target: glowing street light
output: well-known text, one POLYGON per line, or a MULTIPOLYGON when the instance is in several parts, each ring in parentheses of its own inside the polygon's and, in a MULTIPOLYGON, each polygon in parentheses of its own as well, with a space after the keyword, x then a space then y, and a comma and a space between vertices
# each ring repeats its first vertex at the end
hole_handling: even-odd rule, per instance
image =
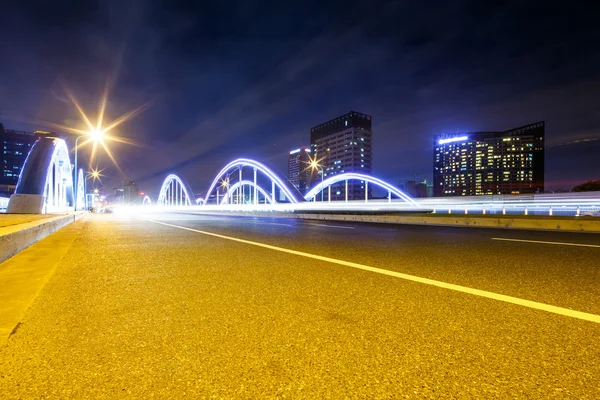
MULTIPOLYGON (((321 183, 323 186, 324 172, 322 165, 318 164, 318 162, 316 159, 316 154, 314 159, 310 159, 310 155, 309 157, 310 161, 310 167, 314 170, 320 170, 321 176, 321 183)), ((323 203, 323 192, 324 188, 321 188, 321 200, 323 203)))
MULTIPOLYGON (((95 151, 96 145, 97 143, 101 143, 104 146, 103 140, 105 136, 104 131, 93 128, 90 131, 83 135, 77 137, 75 143, 75 155, 74 159, 75 165, 75 177, 74 181, 75 189, 74 191, 75 195, 75 200, 78 199, 78 148, 78 142, 82 137, 86 137, 90 138, 84 144, 93 139, 94 145, 92 155, 92 159, 95 151)), ((84 197, 86 192, 85 187, 86 181, 88 177, 84 181, 84 197)), ((95 170, 96 174, 95 179, 99 177, 99 172, 95 170)), ((75 204, 77 207, 77 200, 76 200, 75 204)))
MULTIPOLYGON (((221 180, 220 185, 221 188, 224 188, 225 192, 224 196, 227 196, 228 191, 230 186, 229 177, 228 177, 221 180)), ((217 205, 219 205, 219 192, 217 189, 217 205)))
POLYGON ((84 209, 87 209, 87 188, 86 190, 87 184, 87 180, 91 178, 93 178, 94 183, 97 179, 101 182, 100 176, 104 176, 100 173, 104 170, 98 170, 98 168, 97 168, 85 174, 84 185, 84 209))
MULTIPOLYGON (((82 130, 58 124, 49 124, 61 129, 66 130, 70 132, 80 134, 76 139, 75 144, 75 172, 74 187, 75 199, 78 198, 78 154, 79 140, 83 137, 88 139, 81 144, 82 146, 89 142, 93 142, 93 146, 90 161, 93 160, 96 148, 99 143, 102 146, 119 171, 121 170, 105 142, 107 140, 132 144, 131 142, 121 138, 105 135, 110 131, 149 107, 150 103, 144 105, 122 115, 103 128, 103 120, 107 102, 108 92, 108 82, 104 89, 100 104, 96 125, 94 126, 77 101, 71 92, 66 90, 68 97, 75 107, 88 128, 88 130, 82 130)), ((76 199, 75 207, 78 205, 76 199)))

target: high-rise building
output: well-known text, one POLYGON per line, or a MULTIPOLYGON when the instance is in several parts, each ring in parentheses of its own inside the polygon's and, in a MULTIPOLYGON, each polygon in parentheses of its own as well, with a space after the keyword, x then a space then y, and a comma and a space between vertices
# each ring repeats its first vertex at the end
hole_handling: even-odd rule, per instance
POLYGON ((503 194, 523 194, 544 192, 544 149, 545 125, 542 121, 501 132, 478 132, 454 134, 444 134, 435 136, 433 158, 434 196, 465 196, 503 194))
POLYGON ((13 194, 26 158, 33 145, 40 136, 49 136, 54 134, 44 131, 26 132, 6 129, 0 122, 0 142, 2 146, 0 153, 0 193, 7 195, 13 194))
MULTIPOLYGON (((333 175, 349 172, 371 174, 372 170, 372 116, 353 111, 311 128, 311 143, 312 157, 317 160, 319 164, 323 166, 323 174, 325 179, 333 175)), ((348 181, 348 200, 354 200, 365 199, 365 182, 353 181, 348 181)), ((345 184, 341 182, 331 186, 331 200, 345 200, 345 184)), ((317 184, 316 180, 320 178, 320 174, 312 174, 312 185, 317 184)), ((371 188, 368 193, 370 198, 371 188)))
POLYGON ((129 205, 138 204, 140 201, 139 191, 138 187, 136 183, 132 181, 125 181, 123 189, 123 203, 129 205))
POLYGON ((310 152, 311 152, 310 148, 304 147, 299 148, 289 152, 288 165, 288 180, 296 187, 297 187, 302 194, 306 194, 311 187, 311 183, 310 152))

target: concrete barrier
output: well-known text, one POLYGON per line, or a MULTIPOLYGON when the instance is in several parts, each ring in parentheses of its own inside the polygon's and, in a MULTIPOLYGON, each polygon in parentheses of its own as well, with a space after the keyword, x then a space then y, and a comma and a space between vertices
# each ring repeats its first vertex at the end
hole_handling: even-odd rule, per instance
POLYGON ((527 216, 459 215, 450 215, 444 214, 428 215, 408 214, 404 215, 398 214, 362 215, 336 214, 263 212, 224 212, 220 213, 211 212, 201 214, 224 215, 230 215, 252 217, 291 218, 313 220, 358 222, 371 223, 421 225, 506 229, 516 229, 573 232, 600 232, 600 218, 594 217, 551 217, 527 216))
POLYGON ((506 229, 519 229, 532 230, 582 232, 600 232, 600 218, 569 218, 552 217, 545 218, 533 217, 529 218, 512 216, 508 217, 482 216, 448 216, 384 215, 356 216, 319 214, 315 215, 305 214, 298 214, 295 218, 340 221, 350 221, 376 223, 447 226, 506 229))
POLYGON ((0 263, 13 256, 22 250, 51 234, 81 217, 85 213, 81 212, 75 212, 67 215, 58 215, 58 216, 0 228, 0 263))

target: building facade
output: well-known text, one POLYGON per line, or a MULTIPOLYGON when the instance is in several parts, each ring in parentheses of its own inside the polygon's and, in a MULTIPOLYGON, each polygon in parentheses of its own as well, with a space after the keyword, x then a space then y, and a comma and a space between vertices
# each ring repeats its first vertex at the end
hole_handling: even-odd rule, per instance
POLYGON ((310 148, 302 147, 290 151, 288 161, 288 179, 303 195, 307 193, 311 186, 311 175, 312 171, 310 167, 310 155, 311 151, 310 148))
MULTIPOLYGON (((323 168, 323 178, 326 179, 334 175, 348 172, 372 174, 372 116, 353 111, 311 128, 311 144, 312 156, 323 168)), ((348 181, 348 200, 365 200, 365 182, 353 181, 348 181)), ((342 182, 331 186, 331 200, 345 200, 345 184, 342 182)), ((312 174, 312 187, 321 179, 320 174, 312 174)), ((370 198, 370 187, 367 194, 370 198)))
POLYGON ((26 158, 33 145, 38 138, 40 134, 45 134, 45 132, 38 132, 32 133, 5 129, 0 123, 0 142, 2 145, 2 150, 0 153, 0 195, 8 196, 14 192, 23 166, 26 158))
POLYGON ((138 187, 136 183, 132 181, 125 181, 123 189, 123 203, 129 205, 134 205, 140 203, 140 198, 139 191, 138 187))
POLYGON ((471 196, 482 195, 539 193, 544 191, 544 157, 545 123, 543 121, 501 132, 479 132, 438 135, 434 137, 434 145, 433 158, 434 196, 471 196))

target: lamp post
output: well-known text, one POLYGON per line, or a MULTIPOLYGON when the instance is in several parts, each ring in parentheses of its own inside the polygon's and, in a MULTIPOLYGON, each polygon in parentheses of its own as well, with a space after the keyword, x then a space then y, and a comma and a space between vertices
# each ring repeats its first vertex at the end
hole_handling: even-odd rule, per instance
MULTIPOLYGON (((229 194, 229 176, 228 176, 221 182, 220 186, 225 189, 224 198, 224 200, 228 200, 229 194)), ((217 190, 217 205, 220 205, 219 200, 219 194, 217 190)))
POLYGON ((75 154, 74 161, 75 165, 74 172, 74 188, 73 192, 75 195, 74 204, 74 208, 77 212, 78 192, 78 142, 80 138, 85 137, 88 135, 83 135, 78 137, 77 137, 75 141, 75 154))
MULTIPOLYGON (((320 170, 321 176, 321 184, 323 185, 324 173, 323 168, 322 166, 318 164, 316 160, 312 160, 310 164, 311 168, 315 169, 320 170)), ((322 186, 321 193, 321 200, 323 203, 323 192, 324 188, 322 186)))
MULTIPOLYGON (((87 191, 86 186, 87 188, 87 181, 89 178, 93 178, 94 180, 99 179, 101 173, 97 170, 90 171, 92 172, 87 173, 84 179, 84 210, 87 210, 87 191)), ((94 190, 97 191, 97 189, 94 190)))
MULTIPOLYGON (((94 129, 85 135, 82 135, 76 138, 75 143, 75 167, 74 192, 75 196, 74 205, 75 210, 77 210, 78 190, 78 143, 79 139, 83 137, 87 137, 91 136, 95 142, 101 142, 104 136, 104 131, 98 130, 99 129, 94 129)), ((85 186, 85 180, 84 183, 85 186)))

